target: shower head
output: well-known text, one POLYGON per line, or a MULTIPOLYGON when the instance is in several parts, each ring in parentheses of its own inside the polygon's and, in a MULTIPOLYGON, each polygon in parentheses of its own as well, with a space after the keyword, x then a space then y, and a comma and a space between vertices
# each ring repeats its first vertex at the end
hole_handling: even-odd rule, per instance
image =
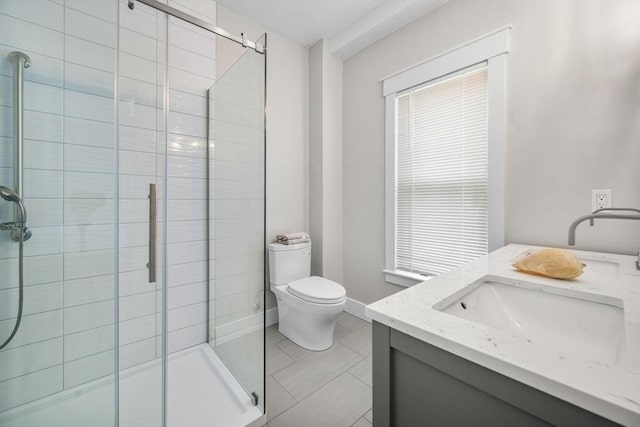
POLYGON ((19 196, 12 190, 9 188, 4 186, 0 186, 0 195, 4 200, 16 203, 19 200, 19 196))

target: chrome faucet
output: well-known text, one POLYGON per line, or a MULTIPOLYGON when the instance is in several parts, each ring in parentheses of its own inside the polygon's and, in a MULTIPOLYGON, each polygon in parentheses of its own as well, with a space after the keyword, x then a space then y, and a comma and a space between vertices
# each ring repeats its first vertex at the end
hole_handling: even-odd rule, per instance
MULTIPOLYGON (((594 223, 594 219, 617 219, 636 220, 640 220, 640 210, 632 208, 603 208, 595 211, 590 214, 579 217, 570 225, 568 236, 568 245, 573 246, 575 245, 575 231, 578 225, 584 221, 589 220, 592 227, 594 223), (624 214, 602 213, 607 211, 617 211, 636 212, 636 214, 624 214)), ((636 261, 636 266, 637 270, 640 270, 640 247, 638 250, 638 257, 636 261)))

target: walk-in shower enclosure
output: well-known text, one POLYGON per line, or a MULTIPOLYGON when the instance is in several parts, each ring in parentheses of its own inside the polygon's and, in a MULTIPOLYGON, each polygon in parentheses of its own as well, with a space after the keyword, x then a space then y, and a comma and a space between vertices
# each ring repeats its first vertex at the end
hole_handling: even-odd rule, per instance
POLYGON ((257 41, 216 28, 216 2, 203 0, 0 0, 0 237, 0 344, 6 343, 0 351, 0 426, 39 427, 165 426, 174 427, 209 425, 231 426, 260 425, 264 418, 264 291, 264 201, 266 36, 257 41))

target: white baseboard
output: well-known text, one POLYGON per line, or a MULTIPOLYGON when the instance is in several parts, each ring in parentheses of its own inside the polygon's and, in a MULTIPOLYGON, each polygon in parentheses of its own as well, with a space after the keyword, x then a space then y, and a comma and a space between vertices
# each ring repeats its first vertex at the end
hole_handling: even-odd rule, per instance
MULTIPOLYGON (((262 313, 258 313, 228 323, 220 326, 216 327, 216 334, 215 345, 219 345, 234 340, 252 332, 259 330, 262 326, 262 313)), ((265 328, 278 323, 278 309, 277 307, 266 310, 265 315, 266 317, 265 328)))
MULTIPOLYGON (((366 316, 365 312, 365 308, 366 304, 356 300, 347 297, 344 311, 369 322, 372 320, 366 316)), ((278 309, 279 308, 276 307, 266 310, 266 323, 265 327, 268 327, 277 324, 279 320, 278 315, 278 309)))
POLYGON ((278 323, 278 309, 279 308, 276 307, 266 310, 266 319, 265 323, 266 323, 265 327, 268 327, 278 323))
POLYGON ((344 311, 350 314, 360 318, 368 322, 372 322, 370 318, 366 316, 365 311, 366 304, 351 298, 347 297, 345 306, 344 311))

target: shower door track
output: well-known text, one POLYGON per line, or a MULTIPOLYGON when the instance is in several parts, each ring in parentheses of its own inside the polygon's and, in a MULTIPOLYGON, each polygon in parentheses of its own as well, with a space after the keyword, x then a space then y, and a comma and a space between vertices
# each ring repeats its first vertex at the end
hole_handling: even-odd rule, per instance
POLYGON ((248 40, 243 32, 240 37, 238 36, 198 18, 172 7, 155 0, 129 0, 128 5, 130 9, 134 9, 136 1, 163 12, 213 33, 240 44, 245 47, 250 48, 261 54, 265 54, 265 48, 262 44, 248 40))

